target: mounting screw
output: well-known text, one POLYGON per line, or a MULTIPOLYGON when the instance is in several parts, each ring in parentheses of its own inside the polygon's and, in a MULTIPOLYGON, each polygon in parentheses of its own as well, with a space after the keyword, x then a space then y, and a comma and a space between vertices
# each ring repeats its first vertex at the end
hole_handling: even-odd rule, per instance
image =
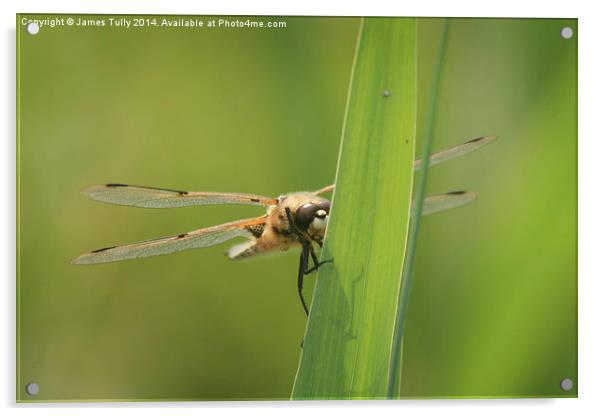
POLYGON ((38 384, 33 382, 31 383, 26 384, 25 389, 26 393, 31 396, 34 396, 38 394, 40 389, 38 384))
POLYGON ((39 31, 40 30, 40 26, 35 22, 31 22, 27 24, 26 29, 28 33, 32 35, 36 35, 39 31))
POLYGON ((560 385, 561 389, 565 391, 570 391, 573 387, 573 383, 572 379, 568 378, 563 378, 565 379, 561 380, 560 385))
POLYGON ((564 39, 568 39, 572 38, 573 34, 573 31, 571 27, 567 26, 561 29, 561 35, 564 39))

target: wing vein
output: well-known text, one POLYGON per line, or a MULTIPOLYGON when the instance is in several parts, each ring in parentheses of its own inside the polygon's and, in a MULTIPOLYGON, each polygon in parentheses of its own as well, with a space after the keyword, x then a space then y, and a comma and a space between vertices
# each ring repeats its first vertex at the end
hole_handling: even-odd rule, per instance
POLYGON ((179 251, 216 245, 236 237, 246 237, 251 240, 255 239, 247 228, 255 225, 265 223, 266 216, 256 218, 236 221, 193 231, 182 234, 137 242, 96 250, 83 254, 72 260, 71 264, 90 264, 105 263, 138 258, 167 254, 179 251))

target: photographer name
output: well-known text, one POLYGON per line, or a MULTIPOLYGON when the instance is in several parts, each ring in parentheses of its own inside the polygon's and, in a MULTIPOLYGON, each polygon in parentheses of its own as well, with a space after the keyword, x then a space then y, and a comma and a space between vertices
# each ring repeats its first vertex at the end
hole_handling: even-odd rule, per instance
POLYGON ((204 27, 205 23, 203 20, 192 18, 164 19, 150 18, 136 18, 114 17, 109 17, 105 18, 77 18, 73 19, 72 26, 91 27, 119 27, 123 28, 138 27, 204 27))

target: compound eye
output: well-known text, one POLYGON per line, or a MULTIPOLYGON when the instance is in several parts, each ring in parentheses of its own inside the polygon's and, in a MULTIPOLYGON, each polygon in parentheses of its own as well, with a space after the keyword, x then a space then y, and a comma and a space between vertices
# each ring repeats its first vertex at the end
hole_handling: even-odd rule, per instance
POLYGON ((295 220, 297 224, 301 229, 306 230, 314 219, 316 212, 321 208, 317 205, 312 203, 308 203, 303 205, 298 208, 296 212, 296 216, 295 220))
POLYGON ((328 213, 329 215, 331 205, 330 201, 326 200, 321 202, 320 201, 319 208, 325 211, 327 215, 328 213))

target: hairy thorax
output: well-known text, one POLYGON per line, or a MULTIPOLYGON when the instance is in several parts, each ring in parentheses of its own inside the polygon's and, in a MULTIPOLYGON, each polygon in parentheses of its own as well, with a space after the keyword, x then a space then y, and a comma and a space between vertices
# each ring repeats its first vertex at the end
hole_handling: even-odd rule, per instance
MULTIPOLYGON (((271 249, 288 250, 290 247, 299 245, 298 236, 289 220, 287 213, 287 208, 289 208, 293 221, 299 207, 311 203, 320 203, 328 200, 307 192, 298 192, 280 196, 278 205, 270 206, 267 211, 267 217, 266 226, 261 237, 257 242, 265 249, 271 249)), ((322 239, 324 234, 324 228, 315 228, 312 225, 305 230, 311 238, 322 239)))

